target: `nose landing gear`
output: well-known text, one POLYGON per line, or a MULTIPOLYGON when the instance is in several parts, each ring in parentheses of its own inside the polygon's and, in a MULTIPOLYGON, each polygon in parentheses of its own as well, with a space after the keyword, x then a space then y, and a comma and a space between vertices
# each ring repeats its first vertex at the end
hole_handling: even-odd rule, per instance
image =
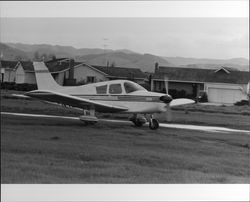
POLYGON ((151 130, 155 130, 159 128, 159 123, 157 119, 153 118, 153 115, 150 115, 149 123, 149 127, 151 130))

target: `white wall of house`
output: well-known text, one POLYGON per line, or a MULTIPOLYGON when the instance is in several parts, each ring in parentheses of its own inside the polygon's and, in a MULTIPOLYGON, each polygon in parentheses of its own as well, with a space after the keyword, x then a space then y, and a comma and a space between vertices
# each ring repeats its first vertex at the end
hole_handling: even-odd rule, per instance
POLYGON ((36 82, 35 73, 33 72, 28 72, 24 71, 23 67, 21 66, 23 65, 19 65, 16 70, 15 75, 15 82, 18 84, 26 83, 31 84, 36 84, 36 82))
POLYGON ((87 77, 93 77, 95 78, 95 82, 105 81, 108 80, 105 76, 105 75, 100 72, 97 71, 89 67, 84 65, 79 65, 81 66, 77 66, 74 70, 74 78, 75 78, 77 83, 80 82, 84 81, 87 82, 87 77))
POLYGON ((247 98, 247 84, 230 84, 210 83, 206 83, 205 86, 205 91, 207 92, 208 98, 208 102, 226 104, 232 104, 242 100, 246 100, 247 98))
POLYGON ((16 70, 15 78, 15 82, 18 84, 25 83, 25 72, 22 66, 20 65, 19 64, 16 70))
MULTIPOLYGON (((5 69, 3 82, 15 82, 15 76, 16 72, 14 70, 10 69, 5 69)), ((2 82, 2 77, 1 80, 2 82)))

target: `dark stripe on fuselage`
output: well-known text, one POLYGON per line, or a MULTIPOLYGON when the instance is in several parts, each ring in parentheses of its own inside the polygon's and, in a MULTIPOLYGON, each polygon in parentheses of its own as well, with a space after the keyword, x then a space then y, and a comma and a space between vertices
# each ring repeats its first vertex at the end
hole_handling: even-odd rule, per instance
POLYGON ((76 97, 83 98, 92 100, 105 101, 118 101, 135 102, 162 102, 159 99, 159 97, 153 96, 149 96, 131 95, 71 95, 76 97))

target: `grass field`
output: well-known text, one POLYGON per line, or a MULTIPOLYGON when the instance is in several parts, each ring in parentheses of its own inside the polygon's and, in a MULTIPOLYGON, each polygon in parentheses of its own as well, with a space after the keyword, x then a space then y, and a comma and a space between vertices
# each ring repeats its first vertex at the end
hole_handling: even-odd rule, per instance
MULTIPOLYGON (((216 133, 166 128, 160 128, 155 132, 146 127, 138 128, 129 123, 119 123, 101 122, 92 126, 84 126, 80 121, 43 118, 20 117, 5 115, 1 115, 1 183, 250 183, 250 136, 242 133, 216 133)), ((173 110, 174 122, 187 123, 193 123, 205 125, 220 125, 242 129, 249 129, 249 116, 241 114, 229 114, 192 111, 188 113, 178 110, 173 110)), ((9 99, 2 98, 1 103, 1 111, 66 115, 80 115, 79 111, 64 109, 39 102, 38 101, 9 99)), ((100 116, 112 117, 113 115, 101 115, 100 116)), ((125 116, 117 116, 123 119, 125 116)))

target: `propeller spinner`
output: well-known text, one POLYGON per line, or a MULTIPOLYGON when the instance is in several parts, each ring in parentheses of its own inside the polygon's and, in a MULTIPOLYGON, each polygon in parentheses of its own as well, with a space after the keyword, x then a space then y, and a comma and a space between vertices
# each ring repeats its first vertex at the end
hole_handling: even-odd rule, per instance
POLYGON ((171 96, 167 94, 165 95, 160 97, 160 100, 167 104, 168 104, 173 100, 172 96, 171 96))

